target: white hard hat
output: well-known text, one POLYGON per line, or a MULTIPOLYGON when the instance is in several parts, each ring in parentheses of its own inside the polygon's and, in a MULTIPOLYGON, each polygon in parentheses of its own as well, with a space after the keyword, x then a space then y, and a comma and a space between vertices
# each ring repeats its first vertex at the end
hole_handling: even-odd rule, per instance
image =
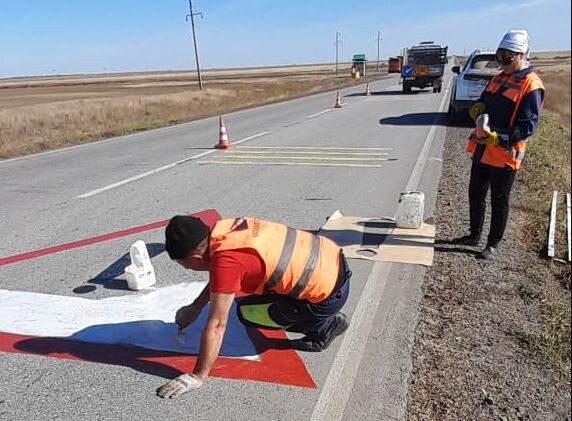
POLYGON ((528 54, 530 49, 529 44, 529 35, 527 31, 523 29, 519 30, 511 30, 505 34, 498 47, 500 49, 504 49, 519 53, 528 54))

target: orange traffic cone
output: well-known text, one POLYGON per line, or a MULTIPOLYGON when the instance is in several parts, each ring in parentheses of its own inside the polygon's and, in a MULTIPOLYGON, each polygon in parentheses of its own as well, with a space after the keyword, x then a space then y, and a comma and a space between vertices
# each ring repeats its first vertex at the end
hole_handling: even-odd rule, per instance
POLYGON ((214 146, 217 149, 227 149, 231 147, 232 147, 232 145, 229 140, 223 118, 221 115, 219 118, 219 128, 220 126, 219 135, 219 143, 214 146))
POLYGON ((335 107, 333 108, 342 108, 341 98, 340 95, 339 91, 337 91, 335 107))
POLYGON ((365 95, 367 96, 371 96, 370 87, 369 88, 369 83, 367 83, 366 86, 366 90, 365 95))

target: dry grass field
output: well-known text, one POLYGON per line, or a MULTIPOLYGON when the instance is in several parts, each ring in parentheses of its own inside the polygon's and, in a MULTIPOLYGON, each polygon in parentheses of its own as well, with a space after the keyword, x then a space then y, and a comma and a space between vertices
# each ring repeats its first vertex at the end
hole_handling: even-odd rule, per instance
MULTIPOLYGON (((350 78, 350 64, 340 64, 338 75, 335 74, 333 64, 261 68, 213 70, 203 72, 204 91, 199 90, 195 72, 166 72, 102 75, 87 75, 52 77, 16 78, 0 80, 0 159, 18 156, 71 145, 226 113, 240 109, 284 100, 357 83, 350 78)), ((370 79, 387 73, 384 65, 379 73, 370 75, 370 79)))
POLYGON ((562 123, 569 125, 571 116, 571 55, 569 50, 565 52, 547 53, 542 53, 532 54, 531 61, 534 66, 538 68, 539 73, 545 84, 546 88, 545 108, 558 114, 561 118, 562 123))
MULTIPOLYGON (((0 80, 0 159, 13 157, 163 126, 225 113, 254 106, 275 102, 350 85, 357 82, 350 79, 349 63, 342 63, 337 76, 331 64, 238 69, 210 70, 203 72, 205 90, 199 91, 195 72, 168 72, 16 78, 0 80)), ((538 69, 547 86, 545 108, 558 114, 562 123, 569 126, 571 93, 570 73, 570 51, 532 53, 532 62, 538 69)), ((370 67, 370 79, 387 73, 385 62, 377 75, 370 67)))

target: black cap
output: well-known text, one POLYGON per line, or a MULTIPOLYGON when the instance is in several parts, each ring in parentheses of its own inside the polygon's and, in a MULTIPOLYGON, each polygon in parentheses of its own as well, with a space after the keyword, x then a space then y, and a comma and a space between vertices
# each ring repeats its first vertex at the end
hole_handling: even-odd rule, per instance
POLYGON ((173 260, 184 258, 201 243, 201 241, 208 237, 210 231, 208 226, 198 218, 184 215, 177 215, 170 219, 165 231, 165 247, 169 257, 173 260))

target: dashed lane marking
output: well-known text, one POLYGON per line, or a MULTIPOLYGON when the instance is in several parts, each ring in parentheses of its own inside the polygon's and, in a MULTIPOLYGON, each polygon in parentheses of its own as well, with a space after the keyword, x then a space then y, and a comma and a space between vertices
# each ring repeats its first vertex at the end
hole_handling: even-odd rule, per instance
POLYGON ((324 114, 328 112, 332 111, 332 109, 327 109, 319 112, 306 117, 304 118, 306 119, 310 119, 324 114))
MULTIPOLYGON (((184 163, 204 157, 215 152, 217 150, 213 149, 178 161, 177 161, 132 177, 120 181, 77 196, 78 199, 84 199, 115 188, 119 187, 128 183, 136 181, 151 175, 153 175, 184 163)), ((234 142, 234 144, 239 144, 265 135, 270 132, 265 131, 234 142)))

